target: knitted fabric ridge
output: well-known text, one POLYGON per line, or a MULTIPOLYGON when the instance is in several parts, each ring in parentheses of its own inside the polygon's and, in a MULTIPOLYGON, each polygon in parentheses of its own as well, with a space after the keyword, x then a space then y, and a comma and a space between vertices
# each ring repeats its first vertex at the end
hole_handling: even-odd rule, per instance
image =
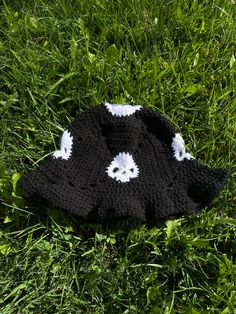
POLYGON ((32 195, 39 195, 47 200, 57 207, 68 211, 85 219, 101 222, 128 216, 135 217, 145 221, 154 222, 164 218, 177 217, 194 213, 208 205, 223 187, 230 173, 225 169, 213 168, 199 164, 193 156, 186 150, 184 141, 181 135, 167 119, 157 111, 140 106, 111 104, 105 103, 80 113, 73 123, 62 133, 60 148, 53 153, 38 169, 23 175, 20 181, 21 185, 32 195))

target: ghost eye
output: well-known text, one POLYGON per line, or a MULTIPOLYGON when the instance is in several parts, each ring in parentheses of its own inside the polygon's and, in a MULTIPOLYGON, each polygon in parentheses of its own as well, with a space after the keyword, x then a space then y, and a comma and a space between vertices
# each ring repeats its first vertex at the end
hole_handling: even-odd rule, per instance
POLYGON ((113 170, 114 173, 118 171, 120 169, 117 167, 116 166, 113 170))
POLYGON ((134 172, 134 168, 131 168, 130 171, 133 172, 134 172))

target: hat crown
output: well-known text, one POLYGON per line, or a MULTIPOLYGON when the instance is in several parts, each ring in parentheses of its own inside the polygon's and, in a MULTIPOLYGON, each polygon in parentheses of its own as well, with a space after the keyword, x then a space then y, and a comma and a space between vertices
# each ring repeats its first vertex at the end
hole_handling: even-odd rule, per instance
POLYGON ((135 150, 137 149, 138 141, 141 137, 142 133, 141 128, 141 124, 137 120, 133 121, 130 117, 129 120, 122 119, 122 120, 117 121, 112 121, 103 126, 102 135, 105 137, 106 143, 110 151, 126 151, 135 150))

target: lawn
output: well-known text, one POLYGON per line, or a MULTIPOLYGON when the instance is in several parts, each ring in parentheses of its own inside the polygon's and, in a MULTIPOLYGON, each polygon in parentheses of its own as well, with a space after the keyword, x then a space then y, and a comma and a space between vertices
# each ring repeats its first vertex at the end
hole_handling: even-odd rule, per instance
POLYGON ((236 0, 174 0, 170 1, 154 0, 73 0, 2 0, 0 4, 0 140, 0 314, 27 314, 34 313, 61 314, 84 313, 163 314, 180 313, 193 314, 218 313, 227 314, 236 313, 236 181, 236 164, 236 0), (188 149, 201 164, 231 169, 231 177, 224 189, 212 203, 198 214, 169 221, 159 221, 151 226, 137 220, 125 219, 111 225, 91 224, 83 223, 81 219, 34 199, 29 198, 19 185, 19 179, 22 174, 38 167, 58 146, 61 133, 79 113, 106 101, 113 103, 133 103, 157 109, 172 121, 184 138, 188 149))

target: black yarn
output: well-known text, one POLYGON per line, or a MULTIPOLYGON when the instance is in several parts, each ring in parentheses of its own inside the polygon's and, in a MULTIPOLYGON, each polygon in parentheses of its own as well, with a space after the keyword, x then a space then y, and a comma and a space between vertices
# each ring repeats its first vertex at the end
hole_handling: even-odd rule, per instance
POLYGON ((194 159, 184 158, 180 161, 175 158, 172 143, 177 132, 171 123, 158 112, 154 110, 141 107, 129 115, 121 116, 113 115, 104 104, 79 114, 78 118, 67 128, 69 133, 73 138, 72 151, 68 160, 60 157, 51 156, 36 170, 22 176, 20 183, 31 195, 39 195, 52 203, 56 207, 66 210, 87 220, 94 219, 98 222, 102 222, 128 216, 135 217, 147 222, 154 222, 164 218, 177 217, 194 213, 207 206, 223 187, 229 176, 229 172, 225 169, 215 169, 200 164, 194 159), (120 152, 126 157, 131 155, 134 164, 130 169, 115 167, 112 171, 113 176, 118 170, 122 179, 129 181, 123 182, 108 175, 107 169, 114 159, 120 152), (126 170, 129 175, 135 177, 126 177, 126 170))

